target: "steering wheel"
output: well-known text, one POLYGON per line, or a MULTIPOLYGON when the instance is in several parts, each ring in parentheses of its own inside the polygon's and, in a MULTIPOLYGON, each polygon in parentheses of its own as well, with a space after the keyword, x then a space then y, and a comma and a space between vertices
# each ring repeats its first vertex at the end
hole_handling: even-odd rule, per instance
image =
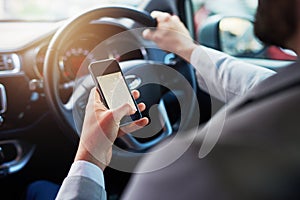
MULTIPOLYGON (((148 130, 155 129, 151 124, 160 123, 161 128, 159 136, 147 140, 142 142, 131 134, 121 137, 119 142, 123 148, 133 151, 144 151, 155 145, 167 137, 178 131, 180 125, 184 130, 192 124, 197 125, 199 121, 193 116, 198 107, 195 94, 197 88, 195 76, 193 68, 183 60, 179 60, 173 64, 167 66, 161 63, 145 60, 138 60, 136 61, 128 61, 120 63, 123 72, 130 83, 140 81, 139 85, 136 89, 140 90, 142 100, 147 98, 149 102, 145 102, 148 108, 146 115, 150 115, 151 121, 148 130), (170 122, 169 116, 173 109, 166 100, 168 95, 172 95, 176 97, 181 107, 181 118, 174 123, 170 122), (158 86, 158 83, 163 83, 164 87, 158 86), (156 114, 150 114, 156 110, 156 114)), ((84 116, 84 110, 89 94, 90 89, 95 86, 90 76, 86 75, 83 79, 78 82, 68 103, 63 103, 59 95, 60 78, 59 61, 60 51, 70 37, 80 30, 82 26, 89 24, 92 20, 97 20, 104 17, 117 18, 128 18, 137 22, 146 27, 156 27, 157 23, 148 13, 129 8, 119 7, 103 7, 91 10, 71 20, 56 32, 50 43, 46 53, 44 68, 44 81, 46 98, 52 112, 59 125, 62 129, 72 141, 78 142, 80 131, 84 116)), ((117 150, 113 153, 126 157, 127 155, 117 150)))

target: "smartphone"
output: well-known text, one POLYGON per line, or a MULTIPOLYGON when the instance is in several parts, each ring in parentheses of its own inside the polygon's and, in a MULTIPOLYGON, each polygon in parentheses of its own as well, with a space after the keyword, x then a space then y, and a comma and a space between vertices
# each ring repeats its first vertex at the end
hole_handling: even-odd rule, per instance
POLYGON ((142 118, 141 112, 140 111, 135 100, 132 95, 130 90, 126 82, 118 62, 114 59, 107 59, 104 60, 93 62, 89 65, 89 70, 97 87, 100 94, 101 99, 105 106, 109 109, 114 109, 118 107, 127 103, 133 108, 137 111, 132 115, 123 117, 119 125, 122 126, 132 123, 132 122, 142 118))

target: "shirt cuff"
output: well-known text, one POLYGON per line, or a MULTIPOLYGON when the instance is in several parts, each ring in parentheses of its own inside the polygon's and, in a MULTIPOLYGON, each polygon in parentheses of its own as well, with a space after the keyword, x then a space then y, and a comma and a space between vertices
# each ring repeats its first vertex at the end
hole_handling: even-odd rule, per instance
POLYGON ((98 184, 105 189, 104 178, 103 171, 97 166, 89 162, 80 160, 79 161, 75 161, 72 165, 70 170, 68 174, 68 177, 79 176, 85 177, 90 179, 94 181, 98 184))

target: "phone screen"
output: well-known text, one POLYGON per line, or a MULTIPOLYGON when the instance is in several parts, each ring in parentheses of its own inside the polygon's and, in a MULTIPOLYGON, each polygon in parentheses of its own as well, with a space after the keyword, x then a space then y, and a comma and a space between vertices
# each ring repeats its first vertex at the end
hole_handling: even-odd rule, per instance
POLYGON ((130 91, 126 83, 123 75, 119 65, 117 61, 113 59, 106 60, 94 62, 90 64, 89 69, 98 88, 100 92, 103 101, 106 106, 110 109, 114 109, 125 104, 128 104, 137 111, 132 116, 126 116, 122 119, 120 124, 121 126, 132 122, 142 117, 140 112, 134 99, 132 96, 130 91))
POLYGON ((121 72, 117 72, 115 73, 108 74, 106 75, 98 76, 97 79, 102 91, 106 101, 108 107, 113 109, 118 107, 127 103, 128 104, 133 108, 135 108, 135 104, 125 82, 121 72))

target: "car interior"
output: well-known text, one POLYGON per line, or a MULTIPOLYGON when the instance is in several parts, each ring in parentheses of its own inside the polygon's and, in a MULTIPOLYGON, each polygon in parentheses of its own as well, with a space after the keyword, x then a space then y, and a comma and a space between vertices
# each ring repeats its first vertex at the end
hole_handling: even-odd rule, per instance
MULTIPOLYGON (((147 108, 142 114, 149 117, 151 122, 145 129, 150 135, 142 137, 139 131, 117 139, 116 144, 122 150, 114 149, 113 155, 114 159, 124 159, 129 156, 136 156, 136 163, 128 169, 120 170, 108 167, 104 173, 108 199, 119 199, 132 174, 129 170, 135 167, 140 157, 136 153, 145 152, 178 132, 178 129, 187 130, 205 123, 225 104, 198 87, 194 67, 178 56, 160 49, 152 42, 143 39, 142 32, 146 27, 156 27, 156 20, 150 16, 151 11, 158 10, 179 16, 197 43, 224 52, 241 60, 277 71, 297 59, 293 52, 275 47, 262 44, 253 34, 253 20, 255 5, 246 0, 240 1, 243 8, 248 8, 243 11, 238 7, 234 10, 222 10, 227 0, 219 0, 207 5, 201 0, 136 0, 131 2, 107 0, 95 1, 93 5, 85 10, 71 9, 75 14, 66 17, 55 19, 56 12, 51 13, 54 18, 38 19, 22 18, 14 14, 13 7, 23 11, 19 0, 10 1, 2 0, 0 10, 0 169, 0 199, 21 199, 29 184, 38 180, 47 180, 60 185, 72 164, 79 140, 87 100, 89 92, 94 85, 88 71, 88 67, 91 62, 109 58, 114 58, 119 61, 129 88, 139 90, 142 96, 137 100, 146 104, 147 108), (198 109, 200 113, 199 118, 195 116, 198 109), (203 20, 199 23, 198 16, 202 16, 203 20)), ((28 12, 33 12, 37 1, 31 0, 31 4, 27 3, 28 12)), ((57 10, 64 10, 69 8, 63 7, 57 10)), ((69 4, 76 1, 68 0, 69 4)))

